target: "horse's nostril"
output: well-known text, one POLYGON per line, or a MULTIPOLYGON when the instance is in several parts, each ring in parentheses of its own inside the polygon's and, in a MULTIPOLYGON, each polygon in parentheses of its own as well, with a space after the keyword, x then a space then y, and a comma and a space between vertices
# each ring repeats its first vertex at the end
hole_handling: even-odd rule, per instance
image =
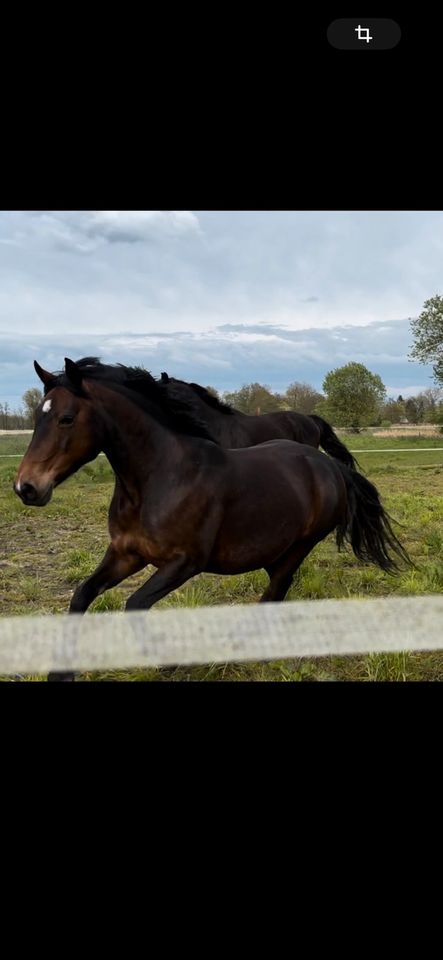
POLYGON ((32 484, 28 483, 22 483, 20 488, 20 492, 23 498, 29 500, 34 500, 37 494, 35 487, 32 484))

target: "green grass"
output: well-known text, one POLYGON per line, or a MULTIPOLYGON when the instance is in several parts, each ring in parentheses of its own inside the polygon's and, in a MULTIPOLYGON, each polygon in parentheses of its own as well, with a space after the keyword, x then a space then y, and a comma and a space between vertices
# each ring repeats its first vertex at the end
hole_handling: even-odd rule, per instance
POLYGON ((31 439, 32 434, 0 434, 0 454, 6 455, 24 454, 31 439))
POLYGON ((417 428, 417 433, 410 433, 406 436, 381 437, 371 432, 363 432, 359 434, 354 434, 341 431, 337 431, 341 441, 349 448, 357 452, 357 456, 359 450, 394 449, 420 448, 435 447, 443 447, 443 435, 431 436, 419 433, 419 428, 417 428))
MULTIPOLYGON (((98 458, 57 489, 50 504, 42 509, 25 508, 12 491, 12 483, 20 460, 0 460, 0 599, 2 616, 66 612, 74 587, 90 574, 101 559, 108 544, 107 513, 113 487, 112 473, 106 458, 98 458)), ((368 477, 376 484, 391 515, 402 524, 396 530, 418 567, 393 578, 375 568, 357 561, 349 549, 338 554, 333 535, 318 545, 305 561, 289 593, 288 600, 305 599, 419 595, 443 592, 443 451, 394 454, 381 453, 359 454, 359 460, 368 477)), ((359 682, 421 680, 443 681, 443 655, 436 653, 399 653, 352 657, 289 660, 266 663, 230 664, 84 674, 82 679, 191 682, 257 681, 302 682, 346 680, 359 682)), ((256 603, 268 582, 263 570, 239 576, 220 577, 203 573, 161 601, 158 607, 256 603)), ((145 581, 150 571, 146 569, 97 599, 90 609, 90 615, 101 610, 123 610, 127 597, 145 581)), ((0 436, 0 454, 10 440, 26 449, 29 438, 0 436)), ((345 441, 352 448, 370 446, 367 436, 348 436, 345 441)), ((416 446, 416 438, 389 439, 388 446, 416 446)), ((426 437, 423 446, 433 445, 426 437)), ((25 677, 36 682, 40 677, 25 677)))

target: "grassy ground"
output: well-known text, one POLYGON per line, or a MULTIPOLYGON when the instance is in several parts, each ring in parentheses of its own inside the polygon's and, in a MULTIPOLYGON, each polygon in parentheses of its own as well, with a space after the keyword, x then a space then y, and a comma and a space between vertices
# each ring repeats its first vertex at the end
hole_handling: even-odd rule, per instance
MULTIPOLYGON (((392 438, 341 434, 346 445, 356 450, 361 466, 380 491, 390 513, 403 525, 397 531, 419 569, 391 578, 372 566, 359 563, 348 549, 339 555, 332 536, 317 547, 304 563, 287 599, 304 599, 440 593, 443 587, 443 451, 435 449, 414 452, 413 447, 443 447, 443 438, 404 437, 392 438), (357 453, 366 449, 397 449, 395 453, 357 453)), ((94 569, 107 547, 107 512, 113 486, 111 469, 102 456, 58 488, 50 505, 40 510, 24 507, 12 491, 12 483, 20 458, 0 459, 0 611, 2 616, 66 612, 74 587, 94 569)), ((249 664, 210 665, 188 668, 85 674, 82 679, 259 681, 410 680, 443 680, 443 655, 407 653, 249 664)), ((160 606, 256 602, 268 581, 265 573, 260 571, 237 577, 220 577, 202 574, 160 602, 160 606)), ((126 598, 147 578, 144 571, 95 601, 90 611, 123 609, 126 598)), ((26 449, 30 436, 0 436, 0 454, 21 454, 26 449)))

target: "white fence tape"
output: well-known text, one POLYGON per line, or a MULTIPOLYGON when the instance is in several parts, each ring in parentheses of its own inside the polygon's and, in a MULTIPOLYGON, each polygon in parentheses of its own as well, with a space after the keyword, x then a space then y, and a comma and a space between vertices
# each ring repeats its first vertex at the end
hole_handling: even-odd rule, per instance
POLYGON ((443 597, 432 595, 427 597, 380 598, 365 600, 321 600, 192 608, 174 608, 144 612, 119 612, 95 614, 0 618, 0 674, 46 673, 51 670, 97 670, 178 664, 193 664, 357 654, 376 652, 443 650, 443 597))

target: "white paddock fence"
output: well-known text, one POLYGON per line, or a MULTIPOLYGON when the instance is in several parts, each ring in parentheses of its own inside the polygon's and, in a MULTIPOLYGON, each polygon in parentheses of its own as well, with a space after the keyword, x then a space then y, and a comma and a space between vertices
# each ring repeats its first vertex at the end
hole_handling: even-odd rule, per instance
POLYGON ((335 600, 320 600, 191 608, 180 607, 142 612, 120 612, 79 615, 55 615, 0 618, 0 674, 36 674, 52 671, 78 671, 160 666, 271 660, 338 655, 357 655, 380 652, 443 650, 443 596, 431 595, 418 597, 335 600))

